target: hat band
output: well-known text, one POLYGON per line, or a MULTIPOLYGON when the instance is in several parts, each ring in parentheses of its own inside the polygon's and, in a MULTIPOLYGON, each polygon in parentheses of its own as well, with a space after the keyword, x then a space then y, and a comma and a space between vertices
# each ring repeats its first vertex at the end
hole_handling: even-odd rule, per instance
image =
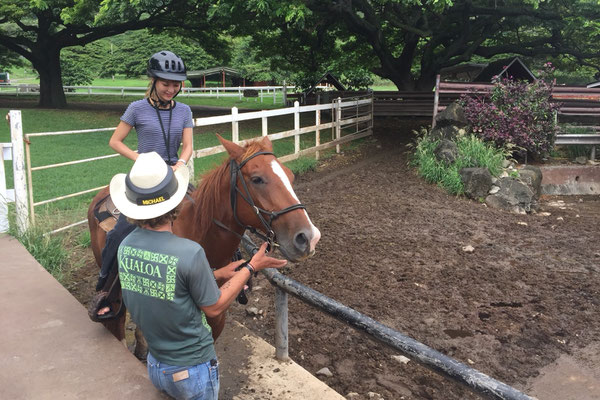
POLYGON ((125 194, 128 200, 138 205, 143 206, 153 205, 167 201, 177 192, 178 186, 178 182, 174 175, 172 168, 169 167, 166 177, 157 185, 151 188, 144 189, 137 186, 131 181, 129 173, 126 175, 125 182, 126 183, 125 194))

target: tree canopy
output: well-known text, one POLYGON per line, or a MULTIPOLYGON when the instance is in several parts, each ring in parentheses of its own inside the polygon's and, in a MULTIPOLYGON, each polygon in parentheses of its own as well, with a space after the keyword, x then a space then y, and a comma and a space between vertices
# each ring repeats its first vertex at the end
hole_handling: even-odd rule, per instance
POLYGON ((151 28, 158 30, 165 29, 191 37, 202 43, 204 48, 217 54, 223 50, 222 42, 219 38, 219 28, 213 23, 209 24, 207 20, 211 2, 200 0, 165 0, 160 2, 131 0, 3 0, 0 4, 0 46, 20 55, 30 61, 40 75, 40 106, 65 107, 66 101, 62 88, 60 54, 62 49, 74 46, 84 46, 99 39, 112 36, 132 30, 151 28))
POLYGON ((597 0, 528 0, 499 0, 491 3, 485 0, 309 0, 302 2, 292 0, 254 1, 224 0, 219 3, 224 13, 237 15, 234 31, 252 35, 255 45, 281 57, 290 68, 302 69, 307 73, 317 70, 341 57, 346 57, 344 64, 338 63, 339 67, 365 68, 382 77, 392 80, 400 90, 430 90, 440 69, 468 61, 478 56, 487 59, 503 55, 520 55, 545 60, 560 57, 563 62, 600 68, 599 16, 600 8, 597 0), (238 18, 250 12, 251 17, 238 18))

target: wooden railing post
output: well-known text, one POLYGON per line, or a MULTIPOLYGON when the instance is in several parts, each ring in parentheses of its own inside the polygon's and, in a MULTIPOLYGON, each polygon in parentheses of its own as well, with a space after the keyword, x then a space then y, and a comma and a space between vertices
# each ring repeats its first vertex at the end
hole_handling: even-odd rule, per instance
MULTIPOLYGON (((341 97, 337 97, 336 108, 336 140, 342 139, 341 138, 341 121, 342 115, 341 104, 342 100, 341 97)), ((340 153, 341 149, 339 144, 337 144, 336 147, 336 153, 340 153)))
POLYGON ((439 101, 440 80, 440 78, 439 73, 436 77, 436 82, 434 96, 433 116, 432 123, 432 130, 435 126, 435 122, 437 114, 438 107, 439 101))
POLYGON ((289 360, 289 354, 288 345, 289 341, 288 336, 288 294, 279 288, 276 288, 275 293, 275 311, 276 315, 275 324, 275 339, 276 359, 283 361, 289 360))
POLYGON ((233 107, 232 110, 232 140, 235 144, 239 142, 239 122, 237 121, 238 109, 237 107, 233 107))
POLYGON ((9 231, 8 210, 8 202, 10 201, 6 185, 5 173, 5 169, 4 164, 5 159, 12 159, 12 146, 6 147, 4 143, 0 143, 0 233, 9 231), (7 157, 5 157, 5 150, 6 148, 7 157))
POLYGON ((295 129, 296 133, 294 136, 295 150, 295 154, 299 153, 300 149, 300 137, 299 133, 300 129, 300 113, 299 102, 295 100, 294 105, 294 131, 295 129))
POLYGON ((13 177, 14 181, 15 201, 17 232, 22 235, 29 227, 29 215, 26 177, 23 140, 23 133, 22 126, 21 111, 12 109, 9 113, 12 148, 13 168, 14 173, 13 177))

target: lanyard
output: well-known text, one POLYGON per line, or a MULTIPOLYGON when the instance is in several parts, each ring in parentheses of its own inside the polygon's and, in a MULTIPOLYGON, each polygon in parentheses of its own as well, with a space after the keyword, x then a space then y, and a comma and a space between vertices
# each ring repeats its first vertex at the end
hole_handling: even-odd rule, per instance
POLYGON ((172 112, 173 106, 170 106, 169 111, 169 120, 168 129, 166 133, 164 127, 160 114, 159 109, 160 108, 156 107, 155 108, 160 125, 163 135, 163 137, 165 144, 167 152, 167 163, 170 164, 171 155, 170 152, 170 132, 172 117, 172 112))

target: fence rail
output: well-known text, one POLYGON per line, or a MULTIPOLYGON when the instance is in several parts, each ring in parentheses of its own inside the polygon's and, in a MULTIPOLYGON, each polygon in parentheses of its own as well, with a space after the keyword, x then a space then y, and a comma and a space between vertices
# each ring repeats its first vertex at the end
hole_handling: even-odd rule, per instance
MULTIPOLYGON (((304 285, 280 273, 275 269, 270 268, 260 272, 276 287, 275 306, 276 310, 275 339, 276 357, 281 360, 288 360, 288 334, 287 323, 288 319, 287 300, 287 293, 291 294, 304 302, 367 334, 373 338, 399 351, 416 362, 447 378, 451 379, 463 385, 482 397, 501 400, 533 400, 533 398, 504 383, 499 381, 396 331, 391 328, 304 285)), ((244 235, 242 246, 249 255, 254 255, 259 249, 248 236, 244 235)))
MULTIPOLYGON (((278 158, 283 162, 290 161, 304 155, 315 154, 318 159, 320 151, 334 147, 339 153, 341 144, 367 136, 372 134, 373 123, 372 118, 372 95, 363 98, 351 99, 336 99, 333 103, 313 106, 300 106, 296 103, 294 107, 257 112, 241 113, 234 106, 230 115, 194 119, 194 127, 231 123, 232 140, 237 143, 244 144, 246 140, 240 140, 239 131, 239 125, 240 121, 261 120, 262 136, 267 136, 274 141, 294 136, 294 151, 290 154, 278 158), (294 115, 294 129, 286 131, 268 134, 268 119, 272 116, 294 115), (304 149, 300 149, 300 135, 315 132, 315 145, 304 149), (300 113, 315 113, 315 125, 300 127, 300 113), (332 130, 332 140, 322 143, 320 133, 326 130, 332 130), (321 122, 321 114, 324 110, 332 113, 332 122, 321 122)), ((105 185, 45 200, 34 202, 34 190, 32 176, 32 172, 82 163, 86 163, 120 156, 114 154, 32 167, 31 156, 31 139, 37 137, 89 133, 107 131, 114 131, 115 128, 103 128, 99 129, 73 130, 66 131, 30 133, 25 135, 25 140, 21 139, 21 160, 26 159, 27 179, 22 178, 22 197, 26 197, 25 210, 29 219, 35 223, 35 207, 65 199, 75 197, 102 189, 105 185), (26 145, 23 153, 23 140, 26 145)), ((222 145, 194 150, 189 165, 193 176, 193 159, 220 153, 226 151, 222 145)), ((19 111, 11 111, 11 133, 18 133, 16 126, 21 126, 21 115, 19 111), (13 129, 12 121, 16 124, 13 129)), ((83 220, 53 231, 53 233, 87 222, 83 220)), ((20 130, 21 138, 24 136, 20 130)))

